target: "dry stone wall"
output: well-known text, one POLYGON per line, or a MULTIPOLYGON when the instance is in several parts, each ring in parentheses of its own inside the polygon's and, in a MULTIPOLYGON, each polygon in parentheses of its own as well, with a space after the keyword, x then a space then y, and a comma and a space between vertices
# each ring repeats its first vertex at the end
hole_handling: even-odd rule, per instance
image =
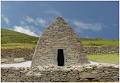
POLYGON ((32 69, 30 68, 2 68, 1 71, 1 78, 2 76, 1 81, 4 82, 118 82, 119 80, 119 69, 118 65, 102 64, 98 64, 100 65, 92 65, 76 66, 59 67, 52 66, 48 66, 42 67, 40 66, 32 69))
POLYGON ((115 53, 119 53, 119 46, 94 46, 90 47, 86 46, 87 47, 83 47, 83 52, 89 54, 108 54, 115 53))
MULTIPOLYGON (((24 58, 25 62, 27 60, 32 60, 33 52, 34 54, 34 49, 1 49, 1 53, 2 63, 8 63, 13 62, 11 63, 15 62, 14 59, 15 58, 24 58)), ((89 54, 106 54, 119 53, 119 47, 117 46, 108 46, 104 47, 83 47, 83 53, 86 53, 86 55, 89 54)))
MULTIPOLYGON (((18 48, 20 49, 1 49, 1 56, 2 58, 13 57, 15 58, 18 57, 16 58, 21 57, 25 57, 26 60, 31 60, 34 52, 34 49, 22 49, 18 48)), ((83 53, 90 54, 101 54, 99 53, 103 54, 106 53, 104 54, 113 53, 118 53, 119 51, 119 47, 117 46, 106 46, 102 47, 104 46, 98 47, 89 47, 85 46, 87 47, 83 47, 83 53)))
POLYGON ((26 61, 27 60, 31 60, 32 57, 34 52, 34 49, 22 49, 18 48, 20 49, 1 49, 1 57, 3 58, 7 58, 11 57, 15 58, 24 57, 26 61))

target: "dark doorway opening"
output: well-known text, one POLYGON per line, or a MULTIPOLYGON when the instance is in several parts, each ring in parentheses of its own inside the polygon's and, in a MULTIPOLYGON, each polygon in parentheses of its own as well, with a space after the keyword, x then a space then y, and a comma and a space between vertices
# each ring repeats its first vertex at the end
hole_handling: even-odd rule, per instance
POLYGON ((64 66, 64 54, 63 49, 58 49, 57 62, 58 60, 58 66, 64 66))

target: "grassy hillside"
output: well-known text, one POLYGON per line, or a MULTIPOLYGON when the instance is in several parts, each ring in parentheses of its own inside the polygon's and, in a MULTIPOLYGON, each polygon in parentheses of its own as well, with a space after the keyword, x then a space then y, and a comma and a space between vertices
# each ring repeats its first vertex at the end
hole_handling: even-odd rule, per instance
POLYGON ((31 36, 21 33, 10 30, 5 29, 1 29, 1 42, 2 44, 13 43, 37 43, 35 42, 39 39, 38 38, 31 36))
MULTIPOLYGON (((11 48, 9 49, 14 48, 34 48, 36 45, 38 38, 33 36, 31 36, 21 33, 5 29, 1 29, 1 42, 2 48, 8 49, 11 48)), ((80 40, 84 47, 85 46, 118 46, 118 40, 114 40, 100 39, 92 39, 80 38, 82 39, 78 39, 79 42, 80 40)))
POLYGON ((94 40, 89 39, 91 40, 86 39, 82 39, 84 40, 81 40, 81 43, 85 46, 118 46, 119 45, 119 41, 117 40, 111 40, 103 39, 99 40, 93 39, 94 40))

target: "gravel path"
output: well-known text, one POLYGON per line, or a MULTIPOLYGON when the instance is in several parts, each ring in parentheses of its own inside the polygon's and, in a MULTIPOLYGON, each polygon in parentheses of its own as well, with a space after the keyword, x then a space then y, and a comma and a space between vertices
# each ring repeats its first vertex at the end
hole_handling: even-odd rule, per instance
POLYGON ((25 62, 18 63, 8 64, 1 64, 1 67, 30 67, 31 66, 31 62, 33 61, 27 61, 25 62))
MULTIPOLYGON (((31 62, 33 61, 28 61, 19 63, 7 64, 1 64, 1 67, 31 67, 31 62)), ((99 64, 96 62, 90 61, 90 64, 99 64)))

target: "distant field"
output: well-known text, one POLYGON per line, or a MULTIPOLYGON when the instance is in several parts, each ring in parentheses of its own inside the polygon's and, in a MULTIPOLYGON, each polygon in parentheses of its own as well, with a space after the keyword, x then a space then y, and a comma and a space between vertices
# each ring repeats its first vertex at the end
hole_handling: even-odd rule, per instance
MULTIPOLYGON (((116 40, 98 40, 100 41, 96 40, 97 41, 91 40, 89 41, 83 40, 81 42, 83 46, 118 46, 118 41, 116 40)), ((21 48, 34 48, 36 45, 36 43, 3 43, 5 44, 1 44, 2 48, 2 49, 6 49, 9 48, 7 49, 21 48)))
MULTIPOLYGON (((38 40, 38 37, 31 36, 21 33, 10 30, 5 29, 1 29, 1 43, 2 49, 8 49, 23 48, 34 48, 35 47, 38 40)), ((78 39, 78 41, 81 41, 82 45, 85 46, 118 46, 118 42, 120 42, 118 40, 114 40, 100 39, 93 39, 81 38, 83 39, 78 39)))
MULTIPOLYGON (((82 45, 85 46, 119 46, 118 41, 116 40, 92 40, 88 41, 84 40, 81 40, 82 45)), ((36 45, 36 43, 3 43, 2 45, 1 43, 2 49, 6 49, 9 48, 7 49, 21 48, 34 48, 36 45)), ((36 42, 37 42, 37 41, 36 40, 36 42)))
POLYGON ((5 44, 1 44, 2 49, 10 49, 23 48, 29 48, 30 49, 35 48, 36 44, 30 43, 9 43, 5 44))
POLYGON ((104 39, 102 40, 81 40, 81 43, 85 46, 118 46, 119 45, 119 41, 117 40, 108 40, 104 39))
POLYGON ((96 54, 92 55, 89 55, 87 56, 89 60, 97 62, 107 63, 118 64, 119 62, 119 55, 117 54, 96 54))

